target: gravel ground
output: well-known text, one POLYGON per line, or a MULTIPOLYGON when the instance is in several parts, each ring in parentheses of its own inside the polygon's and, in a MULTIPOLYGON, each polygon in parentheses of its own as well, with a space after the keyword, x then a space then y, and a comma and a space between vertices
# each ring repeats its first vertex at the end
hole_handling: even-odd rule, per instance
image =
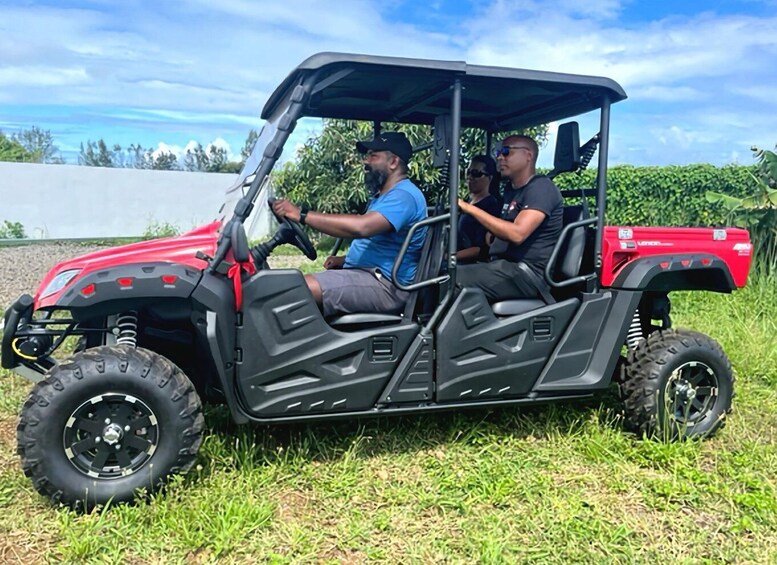
MULTIPOLYGON (((0 317, 6 308, 19 296, 24 293, 33 294, 44 275, 59 262, 104 248, 99 246, 88 246, 80 244, 54 244, 52 245, 26 245, 15 247, 0 247, 0 317)), ((302 256, 279 256, 270 258, 270 265, 275 268, 288 267, 298 267, 308 261, 302 256)))

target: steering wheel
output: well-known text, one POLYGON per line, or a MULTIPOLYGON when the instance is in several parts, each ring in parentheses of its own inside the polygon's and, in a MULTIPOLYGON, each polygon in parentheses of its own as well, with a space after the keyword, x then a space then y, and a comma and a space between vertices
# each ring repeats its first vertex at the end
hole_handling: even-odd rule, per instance
POLYGON ((288 218, 283 218, 277 215, 272 207, 276 199, 271 197, 267 199, 269 207, 279 224, 287 226, 291 232, 291 243, 300 249, 307 258, 311 260, 316 260, 317 256, 317 252, 313 244, 299 222, 293 221, 288 218))

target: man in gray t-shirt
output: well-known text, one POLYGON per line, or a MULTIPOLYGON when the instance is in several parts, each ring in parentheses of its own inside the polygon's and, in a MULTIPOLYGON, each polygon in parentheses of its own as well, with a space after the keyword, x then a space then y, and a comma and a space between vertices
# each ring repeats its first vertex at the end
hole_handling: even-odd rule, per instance
POLYGON ((497 218, 459 199, 460 211, 471 215, 495 237, 490 248, 491 262, 460 266, 457 270, 457 281, 460 286, 481 288, 491 302, 508 299, 540 297, 548 291, 543 272, 563 226, 563 199, 557 187, 548 177, 536 175, 536 164, 538 149, 536 142, 528 136, 517 135, 505 138, 497 152, 497 163, 502 175, 510 180, 513 189, 511 193, 512 197, 501 217, 497 218))

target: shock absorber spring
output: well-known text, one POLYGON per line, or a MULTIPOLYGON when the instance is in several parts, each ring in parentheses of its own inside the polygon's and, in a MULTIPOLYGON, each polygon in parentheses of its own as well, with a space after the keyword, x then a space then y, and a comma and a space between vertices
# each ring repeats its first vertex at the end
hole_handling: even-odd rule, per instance
POLYGON ((636 309, 626 337, 626 341, 628 348, 634 350, 643 338, 643 333, 639 309, 636 309))
POLYGON ((116 345, 128 345, 134 349, 137 345, 137 335, 138 317, 136 311, 128 311, 117 316, 114 332, 116 335, 116 345))

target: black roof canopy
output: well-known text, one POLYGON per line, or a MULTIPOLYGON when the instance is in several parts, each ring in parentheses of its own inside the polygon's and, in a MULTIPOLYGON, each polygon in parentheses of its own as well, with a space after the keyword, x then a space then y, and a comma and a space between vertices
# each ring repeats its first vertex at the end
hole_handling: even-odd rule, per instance
POLYGON ((319 53, 308 58, 293 71, 271 95, 262 112, 262 118, 268 118, 282 99, 301 81, 316 75, 316 86, 303 112, 304 116, 424 124, 432 124, 436 116, 450 112, 451 85, 457 77, 462 81, 461 125, 495 131, 519 129, 572 117, 600 107, 605 96, 613 103, 625 99, 627 95, 616 82, 607 78, 490 66, 470 65, 464 62, 401 58, 337 53, 319 53))

